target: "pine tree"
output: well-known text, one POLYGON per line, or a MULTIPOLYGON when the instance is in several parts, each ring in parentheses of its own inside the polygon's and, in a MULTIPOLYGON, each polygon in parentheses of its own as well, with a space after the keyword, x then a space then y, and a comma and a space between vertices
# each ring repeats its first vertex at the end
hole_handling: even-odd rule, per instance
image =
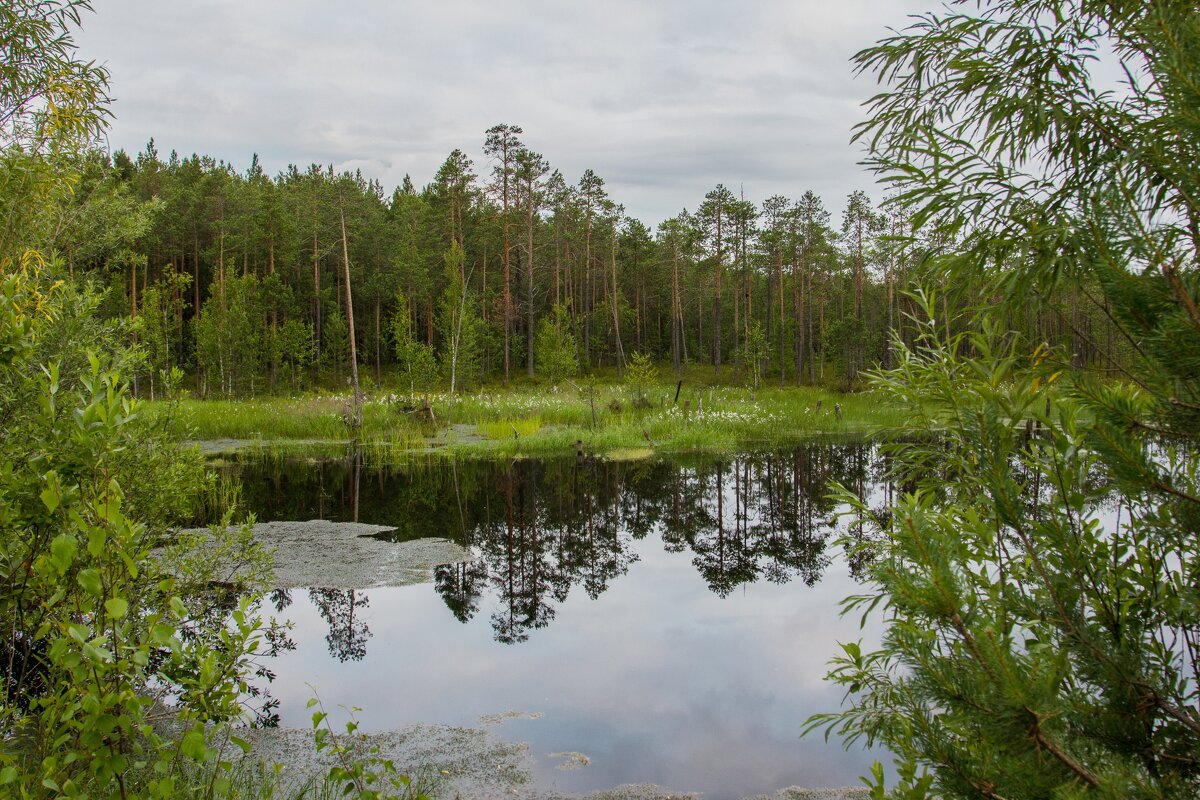
POLYGON ((850 709, 812 722, 886 745, 900 759, 898 797, 1195 797, 1200 791, 1200 541, 1200 330, 1198 256, 1196 77, 1200 72, 1200 13, 1193 4, 1153 0, 1135 3, 1042 2, 1002 0, 975 16, 967 6, 916 18, 909 28, 857 55, 858 65, 892 84, 875 99, 858 135, 872 147, 871 164, 894 185, 918 228, 932 229, 944 250, 927 257, 933 282, 984 298, 957 332, 947 330, 940 296, 918 295, 919 334, 911 346, 895 341, 896 368, 875 378, 877 385, 911 407, 915 439, 892 449, 897 477, 910 488, 878 523, 886 535, 869 592, 849 605, 887 607, 886 632, 877 652, 848 644, 832 675, 849 688, 850 709), (1081 367, 1074 354, 1005 329, 1010 310, 1066 292, 1077 293, 1109 312, 1136 350, 1122 381, 1100 380, 1081 367), (1128 70, 1121 92, 1101 92, 1090 82, 1093 54, 1110 49, 1128 70))

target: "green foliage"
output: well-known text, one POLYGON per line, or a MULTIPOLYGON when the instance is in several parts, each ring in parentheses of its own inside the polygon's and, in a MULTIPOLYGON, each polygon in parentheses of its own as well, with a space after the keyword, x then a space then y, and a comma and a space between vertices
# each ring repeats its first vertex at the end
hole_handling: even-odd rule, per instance
POLYGON ((162 282, 146 289, 142 298, 137 323, 138 340, 145 354, 147 371, 150 378, 150 398, 155 399, 156 377, 179 368, 178 353, 181 348, 181 326, 177 324, 183 318, 183 296, 191 282, 191 277, 168 268, 164 273, 162 282))
MULTIPOLYGON (((177 526, 193 516, 206 478, 199 451, 180 446, 175 393, 181 373, 172 360, 171 333, 186 280, 167 271, 165 283, 145 293, 142 322, 98 323, 96 296, 62 279, 63 265, 46 263, 36 246, 46 244, 47 220, 66 206, 83 148, 94 140, 104 118, 105 72, 75 58, 70 32, 87 2, 18 0, 0 5, 0 218, 0 414, 6 426, 0 441, 0 733, 0 792, 6 797, 124 798, 225 797, 248 788, 265 797, 271 784, 222 758, 229 746, 249 747, 231 733, 253 691, 247 682, 262 635, 254 598, 269 561, 254 544, 248 527, 233 529, 227 518, 206 536, 180 537, 177 526), (147 358, 171 400, 147 417, 124 383, 141 355, 147 358), (132 353, 124 347, 135 331, 144 338, 145 353, 132 353), (219 583, 249 591, 244 598, 212 588, 219 583), (163 561, 151 554, 165 544, 163 561)), ((198 350, 213 381, 227 394, 251 386, 261 361, 263 315, 255 279, 250 276, 217 283, 196 331, 198 350)), ((111 252, 102 237, 111 234, 128 246, 149 221, 149 205, 126 202, 121 186, 110 185, 88 221, 107 219, 94 235, 78 236, 68 244, 111 252)), ((119 250, 120 266, 136 267, 143 257, 119 250)))
POLYGON ((844 377, 841 386, 847 390, 851 388, 857 376, 856 365, 862 354, 863 340, 867 333, 866 327, 861 319, 848 315, 829 322, 826 327, 823 351, 839 355, 844 377))
MULTIPOLYGON (((848 686, 854 707, 841 714, 813 718, 850 737, 885 743, 911 771, 917 765, 934 766, 936 791, 942 796, 975 797, 986 788, 1006 797, 1044 797, 1070 786, 1090 786, 1109 796, 1194 796, 1200 776, 1194 757, 1200 746, 1192 645, 1200 631, 1192 604, 1200 560, 1195 539, 1178 515, 1193 512, 1168 498, 1164 488, 1197 497, 1196 455, 1168 444, 1127 454, 1139 492, 1119 491, 1124 465, 1101 456, 1087 401, 1071 389, 1058 390, 1062 372, 1040 350, 1031 364, 1020 341, 985 323, 983 330, 940 342, 932 322, 917 349, 897 345, 898 367, 875 382, 912 410, 911 433, 940 429, 944 438, 914 440, 892 448, 897 480, 909 487, 879 531, 891 545, 872 570, 873 591, 848 601, 847 612, 887 604, 890 621, 881 650, 870 653, 848 644, 830 677, 848 686), (1144 481, 1149 474, 1164 487, 1155 493, 1144 481), (1119 519, 1111 517, 1115 493, 1119 519)), ((844 499, 871 519, 866 505, 847 494, 844 499)))
POLYGON ((257 279, 251 275, 227 279, 223 288, 216 284, 194 326, 197 360, 204 376, 206 389, 215 390, 226 396, 254 394, 256 383, 261 380, 266 355, 265 348, 266 341, 261 293, 257 279))
POLYGON ((593 349, 598 350, 599 346, 610 343, 604 347, 615 360, 616 354, 616 341, 618 330, 614 323, 619 323, 620 331, 625 331, 623 335, 628 338, 628 331, 634 326, 634 310, 622 295, 618 295, 617 314, 618 319, 614 322, 613 309, 611 302, 607 299, 597 303, 592 312, 591 324, 596 337, 593 341, 593 349))
POLYGON ((650 405, 647 395, 648 388, 658 382, 658 370, 650 356, 644 353, 635 352, 630 355, 629 363, 626 369, 625 379, 632 395, 632 402, 637 407, 644 408, 650 405))
POLYGON ((399 292, 396 304, 397 310, 392 327, 393 339, 397 363, 404 382, 408 384, 411 402, 419 390, 423 393, 431 389, 438 376, 438 366, 432 347, 416 340, 413 336, 407 301, 403 294, 399 292))
POLYGON ((535 343, 535 363, 539 372, 555 387, 565 378, 574 377, 578 372, 577 346, 571 330, 566 310, 562 305, 556 305, 550 317, 544 317, 538 322, 535 343))
POLYGON ((322 327, 323 345, 321 350, 320 365, 322 371, 331 376, 336 380, 347 373, 349 360, 349 333, 346 319, 340 309, 336 309, 325 318, 322 327))
POLYGON ((419 392, 424 393, 433 388, 439 376, 438 365, 432 347, 424 343, 411 340, 403 344, 397 343, 398 360, 401 373, 408 384, 411 398, 419 392))
POLYGON ((477 303, 464 284, 462 251, 455 242, 443 256, 447 285, 439 301, 437 325, 443 344, 441 363, 443 373, 450 385, 451 393, 470 384, 479 373, 481 352, 480 347, 483 326, 477 310, 477 303))
POLYGON ((754 320, 751 324, 742 344, 743 350, 743 359, 750 369, 752 387, 757 391, 771 357, 771 348, 761 321, 754 320))
MULTIPOLYGON (((146 200, 138 198, 128 183, 111 180, 107 162, 94 155, 89 158, 76 188, 60 212, 52 242, 55 248, 67 253, 73 267, 90 268, 99 271, 116 285, 128 289, 131 270, 142 271, 149 260, 140 243, 153 228, 154 222, 164 209, 164 203, 157 196, 146 200)), ((170 277, 164 273, 164 281, 170 277)))
POLYGON ((188 517, 201 475, 198 454, 178 447, 143 419, 119 374, 127 362, 119 347, 106 352, 84 349, 105 336, 61 342, 61 332, 87 323, 92 303, 68 286, 48 280, 32 257, 25 268, 9 269, 0 286, 0 412, 16 428, 0 441, 0 620, 7 632, 2 660, 5 703, 0 708, 0 726, 11 744, 0 757, 0 779, 9 794, 21 796, 172 797, 188 764, 208 770, 220 786, 218 758, 207 724, 237 718, 259 626, 246 601, 202 636, 195 635, 193 595, 179 593, 185 585, 162 573, 149 551, 168 534, 174 521, 188 517), (149 722, 152 705, 168 694, 185 700, 177 715, 180 737, 164 740, 149 722))
POLYGON ((311 325, 299 319, 289 319, 277 328, 271 343, 273 360, 279 364, 293 392, 298 391, 300 379, 312 365, 314 354, 314 334, 311 325))
POLYGON ((97 140, 107 118, 107 73, 104 68, 76 57, 73 29, 79 25, 81 13, 90 10, 90 3, 80 0, 15 0, 0 5, 0 52, 5 55, 0 87, 0 221, 0 256, 16 260, 27 245, 44 246, 51 232, 52 209, 69 197, 82 152, 97 140))
POLYGON ((1200 790, 1200 616, 1196 612, 1200 588, 1200 451, 1197 447, 1200 364, 1194 152, 1200 132, 1194 122, 1200 29, 1196 6, 1170 2, 1057 4, 1007 0, 976 16, 966 8, 918 17, 910 27, 857 56, 860 65, 894 84, 872 101, 872 117, 858 132, 873 148, 872 160, 939 248, 927 261, 936 278, 957 293, 981 292, 986 299, 954 334, 933 296, 915 298, 922 329, 912 344, 894 342, 895 369, 872 378, 877 386, 912 409, 906 443, 893 448, 893 468, 906 491, 882 518, 846 498, 879 525, 883 547, 868 594, 847 601, 850 610, 887 607, 887 627, 879 651, 846 644, 831 676, 848 688, 851 707, 839 714, 817 716, 809 724, 883 744, 899 757, 901 781, 893 797, 1195 797, 1200 790), (1083 296, 1111 315, 1136 350, 1124 385, 1072 369, 1071 355, 1003 330, 1009 312, 1063 290, 1083 296), (1095 52, 1110 48, 1129 71, 1120 92, 1100 92, 1090 83, 1095 52))

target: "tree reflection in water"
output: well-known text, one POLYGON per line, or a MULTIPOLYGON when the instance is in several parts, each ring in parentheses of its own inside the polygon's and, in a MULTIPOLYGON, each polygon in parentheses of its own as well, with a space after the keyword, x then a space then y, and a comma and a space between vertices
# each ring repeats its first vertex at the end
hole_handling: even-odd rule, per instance
POLYGON ((330 654, 341 662, 362 660, 366 654, 366 644, 372 634, 366 622, 357 615, 369 605, 369 598, 362 591, 325 588, 308 590, 309 599, 330 627, 326 639, 330 654))
POLYGON ((661 461, 624 463, 590 459, 509 462, 494 468, 489 480, 478 483, 486 497, 468 499, 467 505, 484 510, 462 539, 480 555, 477 561, 435 568, 435 587, 457 619, 466 622, 479 611, 488 586, 498 597, 491 619, 496 640, 513 644, 529 639, 530 631, 545 627, 575 585, 594 600, 638 558, 630 544, 656 530, 668 552, 691 552, 692 562, 712 592, 724 598, 737 587, 762 579, 779 584, 798 579, 812 586, 832 560, 826 549, 833 527, 834 502, 828 497, 830 480, 864 491, 869 481, 865 446, 814 445, 784 454, 762 453, 684 464, 661 461))
MULTIPOLYGON (((364 481, 360 457, 318 464, 279 463, 242 466, 243 496, 260 519, 353 519, 397 528, 384 537, 398 542, 436 535, 453 539, 477 553, 477 560, 435 567, 435 589, 454 617, 465 624, 488 606, 495 640, 516 645, 551 623, 574 586, 594 600, 638 560, 632 543, 657 533, 667 551, 687 554, 711 591, 722 597, 754 581, 817 583, 831 560, 829 541, 834 531, 835 502, 828 496, 834 480, 862 496, 891 491, 871 445, 814 443, 784 452, 747 453, 731 457, 615 462, 592 458, 460 462, 394 470, 377 469, 364 481)), ((327 639, 331 654, 342 661, 363 659, 371 633, 360 613, 370 602, 362 591, 314 589, 308 595, 330 627, 327 639)), ((861 521, 852 520, 848 532, 861 537, 861 521)), ((856 572, 861 552, 849 560, 856 572)), ((278 609, 288 600, 274 597, 278 609)))

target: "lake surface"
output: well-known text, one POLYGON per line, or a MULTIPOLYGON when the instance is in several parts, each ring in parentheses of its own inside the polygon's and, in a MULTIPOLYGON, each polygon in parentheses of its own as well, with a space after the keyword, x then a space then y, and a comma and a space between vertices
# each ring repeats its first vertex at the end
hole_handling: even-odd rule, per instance
POLYGON ((439 536, 463 544, 479 557, 472 562, 436 567, 431 583, 365 590, 295 589, 270 596, 279 617, 292 619, 294 648, 273 659, 271 693, 282 725, 308 727, 307 702, 316 688, 327 710, 356 706, 363 730, 385 730, 419 722, 492 728, 501 739, 528 742, 534 785, 575 793, 627 783, 651 783, 712 798, 734 798, 789 786, 856 785, 878 753, 843 751, 839 742, 798 735, 808 715, 838 708, 842 691, 822 680, 839 641, 878 639, 878 628, 838 616, 839 601, 864 589, 834 538, 854 527, 826 495, 835 479, 881 506, 888 490, 871 446, 821 443, 789 451, 716 458, 614 462, 590 458, 439 462, 402 468, 368 469, 357 460, 253 462, 231 467, 242 479, 243 504, 262 521, 324 519, 394 526, 393 541, 439 536))

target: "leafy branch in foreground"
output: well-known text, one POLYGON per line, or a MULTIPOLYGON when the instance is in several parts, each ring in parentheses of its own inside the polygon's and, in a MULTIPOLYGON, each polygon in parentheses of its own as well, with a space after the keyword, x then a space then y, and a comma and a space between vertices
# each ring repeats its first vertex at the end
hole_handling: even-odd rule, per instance
MULTIPOLYGON (((858 65, 892 85, 876 97, 857 135, 872 147, 871 164, 896 187, 916 226, 934 229, 946 246, 926 261, 943 284, 983 298, 959 337, 939 332, 933 298, 920 298, 923 331, 914 343, 895 342, 896 368, 873 377, 874 385, 913 408, 909 443, 893 447, 895 475, 906 489, 880 527, 886 547, 872 570, 872 590, 847 602, 847 609, 883 608, 886 630, 878 650, 846 644, 829 677, 848 688, 849 708, 810 719, 808 726, 884 744, 901 765, 894 797, 1195 797, 1200 790, 1200 452, 1200 321, 1197 261, 1200 233, 1196 162, 1200 11, 1185 3, 995 0, 970 13, 958 2, 943 13, 918 16, 911 26, 858 55, 858 65), (1007 331, 1008 320, 1065 285, 1112 319, 1133 355, 1121 374, 1091 375, 1068 353, 1007 331), (1113 52, 1127 78, 1116 92, 1094 88, 1092 74, 1097 52, 1113 52)), ((879 770, 871 785, 885 794, 879 770)))
MULTIPOLYGON (((875 382, 920 412, 914 432, 936 424, 944 435, 892 446, 897 481, 912 489, 898 500, 882 533, 889 546, 872 569, 873 591, 845 602, 847 613, 884 607, 888 627, 879 651, 864 652, 858 644, 846 644, 829 677, 849 688, 850 710, 813 717, 808 726, 887 745, 915 777, 918 764, 935 768, 937 796, 1033 797, 1092 789, 1104 796, 1193 796, 1200 772, 1200 719, 1195 682, 1200 626, 1194 603, 1200 560, 1194 536, 1161 493, 1121 494, 1092 441, 1098 426, 1073 389, 1057 386, 1061 373, 1047 360, 1029 362, 1016 342, 991 327, 939 343, 929 322, 924 346, 914 351, 897 344, 898 367, 875 382)), ((1137 457, 1143 468, 1185 495, 1196 492, 1195 456, 1170 444, 1149 445, 1137 457)), ((842 499, 856 507, 863 503, 847 492, 842 499)))
POLYGON ((193 590, 167 575, 150 554, 176 520, 186 516, 200 477, 199 454, 173 443, 143 420, 120 375, 127 356, 119 347, 105 354, 84 349, 83 342, 103 343, 110 332, 90 318, 91 302, 69 285, 46 278, 49 268, 33 257, 17 267, 1 261, 6 273, 0 284, 0 413, 9 434, 0 439, 0 644, 0 726, 7 745, 0 757, 0 786, 15 796, 170 797, 203 773, 208 795, 222 792, 229 763, 220 756, 220 734, 207 726, 238 719, 260 627, 248 600, 224 609, 206 636, 196 635, 193 590), (166 697, 181 701, 167 716, 177 736, 162 733, 166 697), (91 333, 64 343, 59 337, 82 329, 91 333))

